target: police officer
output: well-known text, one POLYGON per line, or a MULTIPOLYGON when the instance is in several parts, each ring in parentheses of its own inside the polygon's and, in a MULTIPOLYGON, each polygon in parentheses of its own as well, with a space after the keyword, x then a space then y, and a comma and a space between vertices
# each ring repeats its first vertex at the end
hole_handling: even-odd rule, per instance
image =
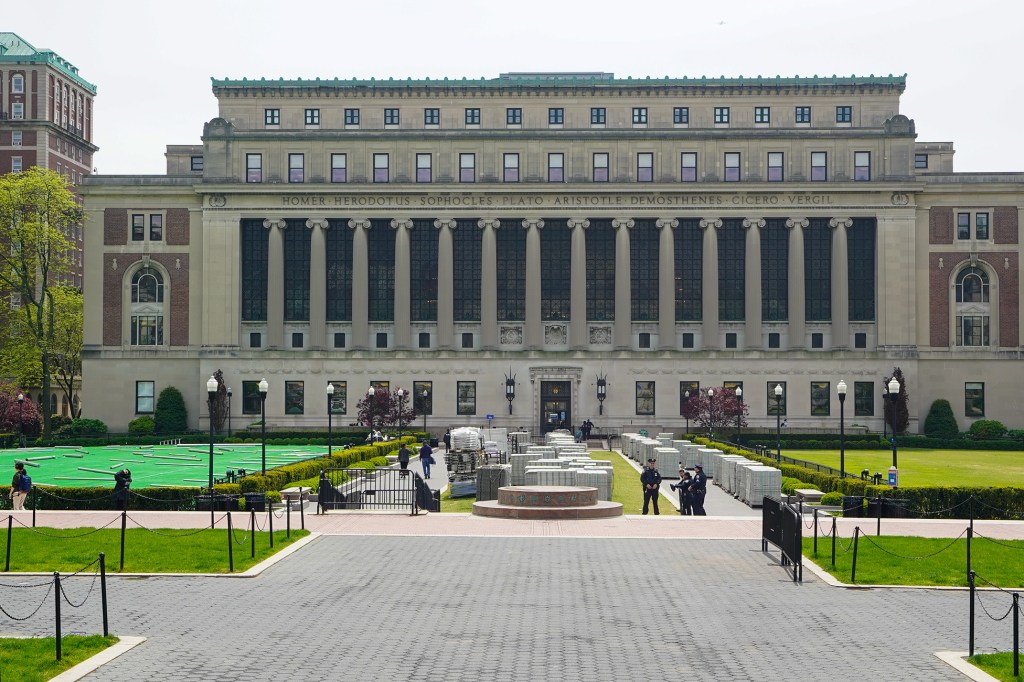
POLYGON ((656 459, 649 459, 646 467, 640 477, 644 495, 644 500, 642 514, 648 515, 649 502, 653 500, 654 515, 660 515, 658 504, 658 499, 660 492, 660 484, 662 477, 655 467, 656 459))
POLYGON ((695 464, 695 473, 690 488, 693 497, 692 502, 692 511, 693 515, 707 516, 704 507, 704 502, 706 494, 706 487, 707 477, 703 470, 702 464, 695 464))
POLYGON ((681 515, 692 515, 693 494, 690 488, 693 482, 690 473, 680 465, 679 473, 680 477, 680 483, 671 486, 672 489, 678 491, 679 499, 679 510, 681 515))

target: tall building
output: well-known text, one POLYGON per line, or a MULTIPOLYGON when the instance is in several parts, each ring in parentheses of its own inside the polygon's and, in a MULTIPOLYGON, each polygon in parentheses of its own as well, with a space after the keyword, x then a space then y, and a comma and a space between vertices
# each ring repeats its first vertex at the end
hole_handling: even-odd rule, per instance
POLYGON ((202 146, 168 146, 166 177, 92 176, 84 186, 87 210, 85 399, 91 413, 117 430, 153 407, 156 394, 173 384, 187 397, 192 425, 205 426, 205 379, 220 368, 235 393, 235 424, 260 415, 259 380, 267 377, 267 423, 295 427, 327 425, 326 383, 335 383, 335 425, 355 421, 355 404, 372 383, 409 389, 431 427, 492 422, 538 432, 590 418, 599 427, 681 429, 686 392, 741 385, 751 425, 776 426, 775 386, 784 389, 780 408, 791 428, 835 427, 840 379, 850 388, 846 422, 882 431, 883 380, 899 365, 908 383, 912 431, 917 431, 934 399, 949 399, 962 429, 981 416, 1017 425, 1021 383, 1020 238, 1024 173, 953 173, 953 144, 917 142, 914 122, 899 110, 906 77, 633 79, 605 73, 512 73, 486 80, 212 80, 220 115, 204 125, 202 146))
MULTIPOLYGON (((0 31, 0 174, 22 171, 34 166, 52 170, 66 177, 69 182, 77 185, 93 169, 93 154, 99 149, 92 143, 93 101, 97 87, 80 76, 77 67, 51 50, 36 48, 14 33, 0 31)), ((71 270, 67 275, 70 285, 81 287, 83 282, 82 234, 80 226, 71 237, 77 247, 72 256, 71 270)))

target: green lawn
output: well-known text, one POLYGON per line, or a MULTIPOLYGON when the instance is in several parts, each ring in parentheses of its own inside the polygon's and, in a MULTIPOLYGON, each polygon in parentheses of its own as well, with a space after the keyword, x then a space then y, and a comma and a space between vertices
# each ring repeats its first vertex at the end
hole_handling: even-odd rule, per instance
MULTIPOLYGON (((898 449, 899 481, 900 487, 958 486, 963 487, 1024 487, 1024 451, 985 451, 939 450, 906 448, 898 449)), ((873 474, 879 472, 885 476, 892 461, 891 450, 847 450, 845 456, 845 471, 859 475, 863 469, 867 469, 873 474)), ((838 450, 789 450, 782 453, 786 456, 839 468, 840 458, 838 450)))
MULTIPOLYGON (((228 538, 227 529, 203 530, 161 529, 154 531, 130 527, 125 534, 125 572, 152 573, 229 573, 228 538)), ((120 529, 103 529, 90 533, 91 529, 15 528, 12 535, 10 570, 14 572, 69 572, 76 571, 96 560, 101 552, 105 553, 107 572, 118 572, 120 560, 120 529)), ((251 558, 251 539, 244 528, 234 531, 233 555, 235 572, 244 571, 309 533, 293 527, 290 540, 286 538, 283 519, 275 519, 274 548, 269 548, 269 533, 260 531, 256 535, 256 558, 251 558)), ((6 551, 6 533, 0 546, 6 551)), ((0 569, 4 558, 0 554, 0 569)))
POLYGON ((1012 682, 1024 680, 1024 660, 1018 660, 1018 669, 1023 675, 1013 676, 1013 653, 1012 651, 992 654, 980 654, 966 659, 971 663, 997 679, 1006 682, 1012 682))
POLYGON ((113 637, 68 635, 62 638, 62 660, 58 662, 55 658, 55 638, 0 638, 0 680, 10 680, 20 682, 40 682, 50 679, 116 643, 119 638, 113 637))

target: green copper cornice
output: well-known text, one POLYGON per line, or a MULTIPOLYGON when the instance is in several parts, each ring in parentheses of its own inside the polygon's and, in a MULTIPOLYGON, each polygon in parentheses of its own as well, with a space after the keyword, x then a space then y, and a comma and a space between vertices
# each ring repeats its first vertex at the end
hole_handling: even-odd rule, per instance
POLYGON ((34 47, 15 33, 7 32, 0 32, 0 64, 28 63, 49 65, 61 72, 91 94, 96 95, 97 87, 80 76, 77 67, 51 50, 39 49, 34 47))

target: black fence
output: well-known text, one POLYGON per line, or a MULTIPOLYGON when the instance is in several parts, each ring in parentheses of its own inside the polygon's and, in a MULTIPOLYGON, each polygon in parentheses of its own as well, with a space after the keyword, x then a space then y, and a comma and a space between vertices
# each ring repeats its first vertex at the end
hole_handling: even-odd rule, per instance
POLYGON ((799 510, 778 498, 767 496, 763 497, 762 515, 762 552, 768 552, 770 543, 781 550, 781 565, 789 570, 791 565, 794 582, 802 582, 802 523, 799 510))
POLYGON ((411 470, 388 468, 384 469, 328 469, 321 472, 320 476, 318 498, 318 513, 333 510, 404 510, 415 516, 422 509, 433 509, 433 499, 430 490, 418 473, 411 470))

